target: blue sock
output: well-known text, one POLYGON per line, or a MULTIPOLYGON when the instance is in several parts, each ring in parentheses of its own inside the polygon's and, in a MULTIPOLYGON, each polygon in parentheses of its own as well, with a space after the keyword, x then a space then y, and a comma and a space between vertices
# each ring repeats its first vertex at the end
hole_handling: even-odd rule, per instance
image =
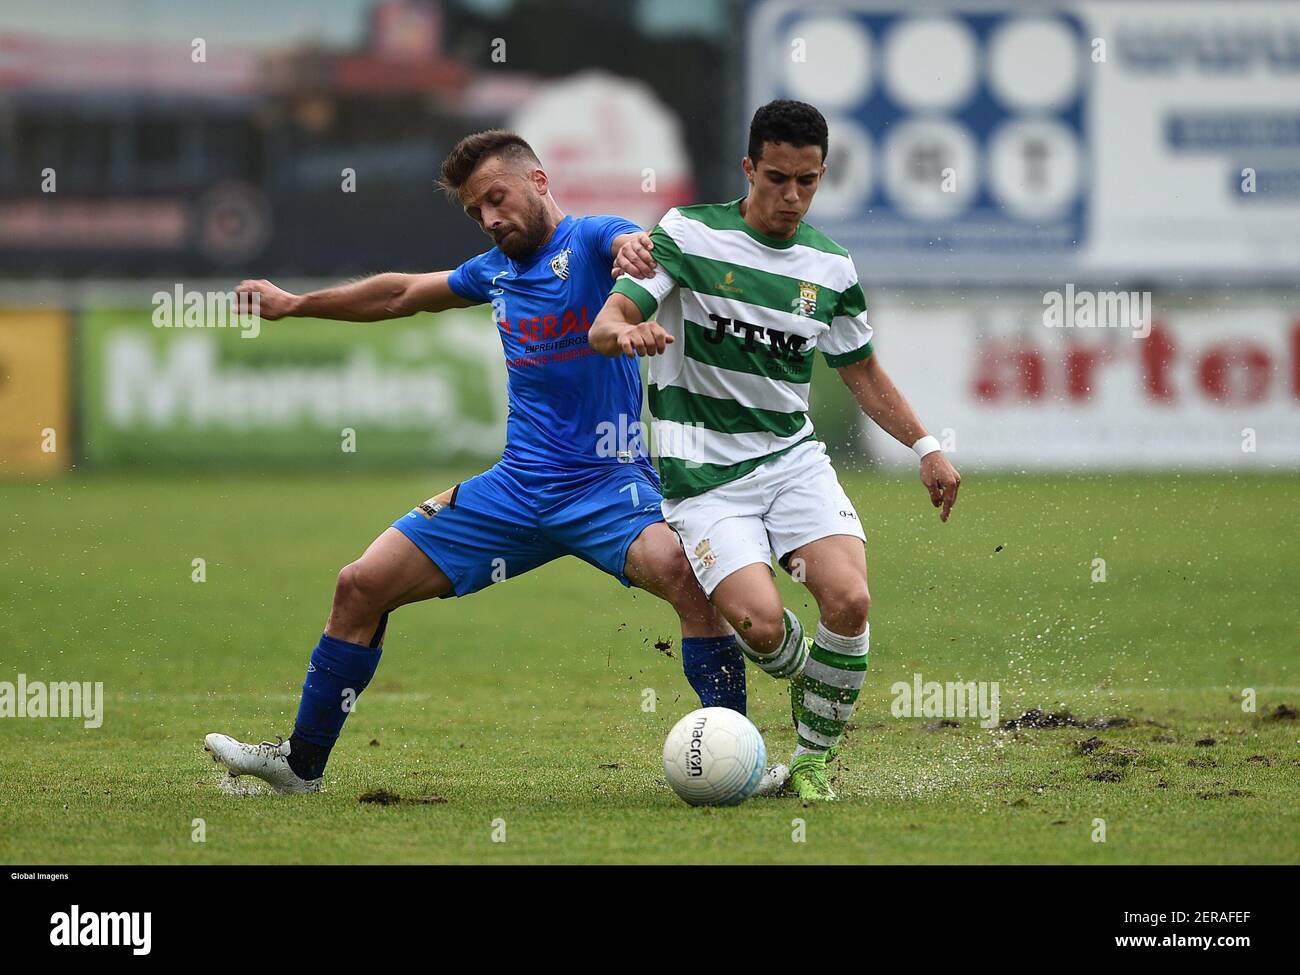
POLYGON ((681 645, 683 665, 686 677, 698 696, 703 707, 725 707, 745 715, 747 706, 744 658, 734 635, 718 637, 683 637, 681 645))
POLYGON ((322 774, 330 752, 355 701, 373 677, 382 652, 380 648, 354 644, 323 634, 311 657, 291 742, 289 765, 303 779, 316 779, 322 774))

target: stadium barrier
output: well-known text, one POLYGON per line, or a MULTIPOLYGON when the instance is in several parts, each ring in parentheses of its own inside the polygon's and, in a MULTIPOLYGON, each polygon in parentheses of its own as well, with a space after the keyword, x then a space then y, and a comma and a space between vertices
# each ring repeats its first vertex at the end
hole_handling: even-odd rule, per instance
MULTIPOLYGON (((492 463, 502 449, 507 408, 501 349, 485 307, 372 325, 299 320, 260 324, 258 328, 158 320, 157 307, 140 303, 140 287, 106 292, 77 290, 64 308, 11 300, 0 319, 0 474, 51 475, 70 468, 288 466, 420 467, 451 463, 492 463)), ((876 290, 868 294, 880 361, 960 467, 976 469, 1263 469, 1300 467, 1300 298, 1293 290, 1128 293, 1096 292, 1072 285, 1053 291, 876 290)), ((915 458, 864 419, 844 386, 819 359, 814 373, 813 422, 841 465, 909 468, 915 458)))

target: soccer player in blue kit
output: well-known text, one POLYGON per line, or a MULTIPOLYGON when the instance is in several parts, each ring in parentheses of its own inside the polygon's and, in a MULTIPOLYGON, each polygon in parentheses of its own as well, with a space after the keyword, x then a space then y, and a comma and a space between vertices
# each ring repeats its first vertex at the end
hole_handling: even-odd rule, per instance
MULTIPOLYGON (((576 555, 619 580, 668 600, 681 619, 683 666, 703 705, 745 710, 744 663, 732 630, 701 591, 676 537, 661 518, 659 480, 638 437, 620 444, 616 434, 639 423, 643 393, 636 359, 603 357, 588 346, 587 333, 609 291, 614 256, 641 228, 620 217, 566 217, 550 194, 547 176, 530 146, 516 134, 493 129, 463 138, 442 164, 440 184, 497 245, 453 270, 421 274, 380 274, 336 288, 295 296, 263 280, 241 282, 239 295, 256 295, 262 319, 297 316, 369 322, 490 303, 508 368, 507 443, 501 460, 487 471, 427 500, 399 519, 339 574, 330 616, 310 659, 294 730, 287 742, 248 744, 218 733, 206 735, 205 748, 234 775, 252 774, 282 793, 318 792, 328 757, 354 701, 376 673, 389 613, 405 604, 437 597, 469 595, 503 578, 515 577, 565 555, 576 555)), ((780 765, 766 776, 762 791, 779 791, 787 771, 780 765)))

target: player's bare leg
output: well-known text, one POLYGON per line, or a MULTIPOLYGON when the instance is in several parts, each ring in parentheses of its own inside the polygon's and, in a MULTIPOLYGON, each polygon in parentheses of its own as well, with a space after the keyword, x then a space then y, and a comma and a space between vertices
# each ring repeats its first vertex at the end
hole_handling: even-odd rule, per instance
POLYGON ((390 527, 373 541, 360 558, 344 567, 338 575, 333 602, 324 633, 334 638, 357 644, 373 642, 377 633, 382 646, 381 624, 387 614, 403 605, 443 596, 452 591, 452 581, 408 538, 395 528, 390 527))
POLYGON ((391 526, 375 539, 360 558, 340 571, 326 629, 311 658, 293 736, 286 742, 249 744, 221 734, 206 735, 205 748, 234 775, 251 774, 268 782, 278 793, 318 792, 327 757, 355 700, 368 684, 378 664, 388 613, 402 605, 444 595, 452 590, 452 582, 414 543, 391 526))
POLYGON ((712 596, 713 603, 741 637, 747 646, 760 653, 769 654, 779 649, 784 638, 784 605, 773 581, 770 568, 766 564, 756 563, 744 567, 729 575, 717 585, 712 596))
POLYGON ((833 535, 802 546, 790 553, 784 561, 796 578, 800 577, 818 604, 822 623, 834 632, 849 635, 861 634, 867 627, 870 601, 864 543, 853 535, 833 535))
POLYGON ((832 535, 791 551, 784 562, 796 577, 801 579, 817 601, 821 617, 811 645, 807 664, 791 683, 792 715, 799 741, 792 764, 792 784, 804 799, 834 799, 824 766, 830 750, 836 747, 853 712, 868 666, 870 604, 864 543, 852 535, 832 535))

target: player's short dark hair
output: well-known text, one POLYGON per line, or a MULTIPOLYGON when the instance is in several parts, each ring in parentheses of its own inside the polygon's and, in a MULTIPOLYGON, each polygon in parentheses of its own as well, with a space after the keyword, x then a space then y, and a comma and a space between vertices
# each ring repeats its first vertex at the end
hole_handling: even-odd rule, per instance
POLYGON ((786 143, 796 148, 812 145, 820 146, 823 164, 828 152, 828 127, 825 119, 815 107, 804 102, 779 98, 762 106, 754 114, 749 131, 748 154, 751 161, 755 164, 759 161, 764 143, 786 143))
POLYGON ((439 178, 437 183, 451 198, 456 198, 460 190, 480 163, 488 157, 498 157, 509 162, 523 161, 538 167, 540 162, 528 142, 516 133, 503 129, 491 129, 469 135, 459 141, 453 148, 441 165, 439 178))

